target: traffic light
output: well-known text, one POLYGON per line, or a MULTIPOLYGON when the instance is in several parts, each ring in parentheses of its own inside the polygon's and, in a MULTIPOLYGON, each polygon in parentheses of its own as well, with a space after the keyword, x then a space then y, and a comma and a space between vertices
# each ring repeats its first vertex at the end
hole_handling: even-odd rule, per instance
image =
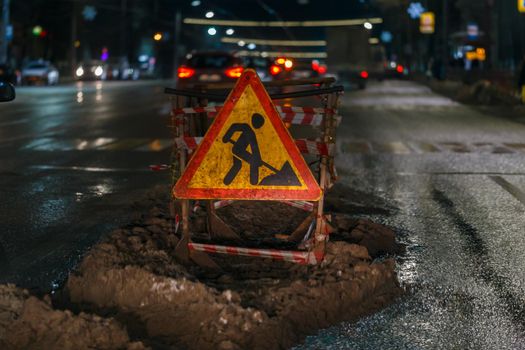
POLYGON ((41 37, 42 38, 47 36, 47 31, 43 29, 40 25, 39 25, 32 27, 32 34, 37 37, 41 37))

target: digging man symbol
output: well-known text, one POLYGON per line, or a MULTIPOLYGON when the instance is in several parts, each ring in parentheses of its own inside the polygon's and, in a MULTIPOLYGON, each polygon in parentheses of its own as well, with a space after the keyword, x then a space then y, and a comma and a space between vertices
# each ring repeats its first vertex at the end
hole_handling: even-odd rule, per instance
POLYGON ((233 164, 223 180, 224 185, 230 185, 238 175, 244 162, 248 163, 250 175, 250 184, 254 186, 256 185, 269 186, 301 186, 300 182, 288 161, 286 161, 280 170, 262 160, 261 154, 257 140, 255 130, 259 129, 263 126, 265 121, 263 116, 255 112, 251 118, 251 125, 247 123, 233 123, 222 138, 222 143, 232 143, 233 164), (259 168, 263 166, 275 173, 267 176, 259 182, 259 168), (236 132, 241 133, 235 142, 232 138, 236 132))

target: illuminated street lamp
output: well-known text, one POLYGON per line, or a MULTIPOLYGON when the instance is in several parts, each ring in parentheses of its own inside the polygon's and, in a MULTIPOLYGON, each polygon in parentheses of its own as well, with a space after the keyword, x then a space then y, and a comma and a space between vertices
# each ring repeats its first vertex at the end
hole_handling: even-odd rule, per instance
POLYGON ((252 43, 249 43, 247 46, 248 49, 253 50, 256 48, 256 44, 252 43))
POLYGON ((229 35, 233 35, 235 31, 233 30, 235 29, 229 28, 226 30, 226 34, 229 35))
POLYGON ((237 42, 238 46, 243 47, 247 44, 242 40, 241 40, 237 42))
POLYGON ((208 34, 212 36, 216 35, 217 31, 214 27, 210 27, 207 32, 208 32, 208 34))
POLYGON ((214 12, 210 11, 208 11, 205 15, 205 17, 209 19, 214 17, 214 12))
POLYGON ((163 36, 162 33, 158 32, 154 34, 153 38, 155 41, 159 41, 162 40, 163 36))
POLYGON ((368 22, 364 22, 363 26, 368 30, 370 30, 374 27, 373 26, 370 22, 366 21, 368 22))

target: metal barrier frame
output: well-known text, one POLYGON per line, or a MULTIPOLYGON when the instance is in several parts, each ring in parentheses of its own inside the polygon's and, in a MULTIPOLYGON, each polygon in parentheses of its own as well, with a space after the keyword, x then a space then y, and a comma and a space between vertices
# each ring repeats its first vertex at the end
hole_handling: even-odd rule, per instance
MULTIPOLYGON (((213 261, 199 252, 263 257, 303 264, 319 264, 324 258, 326 241, 332 229, 329 223, 330 219, 324 213, 324 195, 336 179, 334 160, 334 153, 326 152, 319 152, 317 179, 322 192, 321 198, 317 202, 283 201, 285 203, 312 212, 287 239, 298 244, 302 242, 308 251, 288 251, 273 249, 258 249, 208 244, 192 243, 189 225, 190 203, 188 199, 180 200, 180 210, 182 218, 182 238, 176 249, 176 256, 185 260, 190 258, 201 265, 212 267, 217 267, 213 261)), ((210 92, 214 90, 229 90, 233 88, 233 83, 198 85, 195 90, 166 88, 165 93, 173 96, 172 125, 175 138, 172 163, 172 180, 174 184, 186 167, 190 154, 191 147, 180 142, 191 140, 196 143, 198 136, 204 135, 208 127, 209 114, 216 113, 220 107, 208 107, 209 100, 224 101, 228 95, 210 92)), ((321 130, 321 140, 324 145, 335 145, 335 131, 340 119, 336 114, 339 96, 345 89, 341 86, 330 86, 335 82, 335 78, 312 78, 305 79, 274 81, 263 84, 267 87, 298 87, 302 85, 315 85, 319 88, 291 92, 269 94, 272 100, 303 97, 321 97, 322 112, 321 130)), ((211 237, 240 242, 242 240, 233 229, 216 214, 216 210, 234 202, 230 200, 208 200, 206 204, 208 221, 208 232, 211 237)), ((171 207, 176 218, 176 202, 174 198, 171 207)), ((305 114, 305 107, 295 107, 305 114)), ((294 113, 294 107, 284 112, 294 113)), ((307 111, 315 111, 310 107, 307 111)))

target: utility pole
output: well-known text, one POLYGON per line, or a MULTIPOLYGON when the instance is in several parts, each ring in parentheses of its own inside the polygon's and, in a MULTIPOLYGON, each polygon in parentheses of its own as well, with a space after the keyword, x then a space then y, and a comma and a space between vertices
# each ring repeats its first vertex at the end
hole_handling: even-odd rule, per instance
POLYGON ((77 5, 77 1, 73 1, 72 6, 71 29, 71 45, 70 50, 71 62, 70 60, 71 66, 71 72, 74 76, 76 68, 77 62, 77 42, 78 38, 77 27, 77 18, 78 12, 77 5))
POLYGON ((126 31, 127 27, 127 0, 121 0, 121 7, 120 12, 121 10, 120 27, 120 57, 127 57, 127 35, 126 31))
POLYGON ((449 58, 448 43, 448 0, 442 0, 442 58, 442 67, 441 78, 444 80, 447 76, 447 70, 449 58))
POLYGON ((173 62, 174 66, 174 70, 173 77, 177 77, 177 71, 179 64, 180 55, 181 39, 182 14, 180 9, 177 9, 175 14, 174 23, 174 60, 173 62))
POLYGON ((0 24, 0 64, 7 63, 8 45, 8 38, 7 36, 8 32, 9 18, 10 0, 3 0, 2 11, 2 16, 0 24))

